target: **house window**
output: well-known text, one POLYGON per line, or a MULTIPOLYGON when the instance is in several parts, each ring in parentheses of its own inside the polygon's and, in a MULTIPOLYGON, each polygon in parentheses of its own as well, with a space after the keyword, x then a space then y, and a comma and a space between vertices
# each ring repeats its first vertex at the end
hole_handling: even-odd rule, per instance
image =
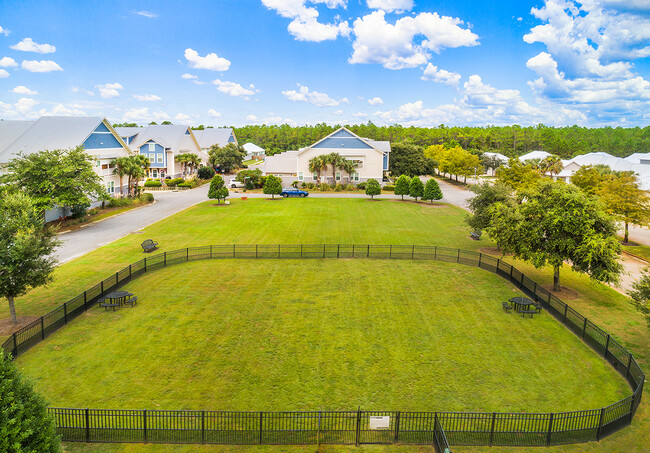
POLYGON ((106 185, 106 189, 109 194, 113 194, 114 192, 114 185, 115 185, 114 181, 108 181, 106 185))
POLYGON ((155 159, 156 155, 154 154, 150 154, 149 157, 150 162, 153 163, 155 162, 155 159))
POLYGON ((165 172, 166 171, 162 170, 160 172, 160 178, 164 178, 165 176, 165 172))
POLYGON ((158 176, 158 170, 156 169, 154 169, 152 173, 152 177, 155 178, 159 177, 158 176))
POLYGON ((362 169, 364 165, 364 161, 360 159, 352 159, 352 161, 357 169, 362 169))
POLYGON ((318 179, 318 173, 314 172, 312 175, 312 179, 313 181, 317 181, 318 179))
POLYGON ((353 175, 353 180, 356 182, 360 181, 359 180, 359 173, 356 173, 356 171, 353 175))
POLYGON ((108 164, 104 164, 100 167, 104 170, 108 169, 108 164))
POLYGON ((155 152, 155 143, 150 143, 148 144, 149 148, 150 153, 151 152, 155 152))
POLYGON ((101 163, 98 159, 96 162, 96 167, 100 167, 101 165, 101 163))
POLYGON ((340 181, 341 179, 341 174, 340 172, 336 172, 336 181, 340 181))
POLYGON ((304 181, 304 176, 303 172, 298 172, 298 180, 300 181, 304 181))
POLYGON ((157 163, 163 163, 163 154, 157 154, 157 163))

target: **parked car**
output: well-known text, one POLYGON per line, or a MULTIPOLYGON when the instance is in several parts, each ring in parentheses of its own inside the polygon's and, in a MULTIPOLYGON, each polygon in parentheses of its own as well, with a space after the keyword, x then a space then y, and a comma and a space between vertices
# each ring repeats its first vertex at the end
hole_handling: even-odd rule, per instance
POLYGON ((291 196, 295 196, 303 198, 307 196, 308 196, 309 193, 305 191, 295 188, 286 188, 282 190, 281 195, 286 198, 291 196))
POLYGON ((245 188, 245 183, 237 180, 234 178, 233 178, 228 181, 228 186, 230 186, 232 188, 245 188))

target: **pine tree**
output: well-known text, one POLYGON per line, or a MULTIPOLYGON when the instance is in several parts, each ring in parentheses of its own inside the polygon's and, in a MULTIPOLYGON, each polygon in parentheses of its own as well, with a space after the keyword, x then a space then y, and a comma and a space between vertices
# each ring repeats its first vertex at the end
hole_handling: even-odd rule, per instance
POLYGON ((219 175, 215 175, 212 180, 209 188, 208 197, 211 199, 217 199, 219 204, 222 199, 225 200, 229 195, 229 191, 225 186, 223 178, 219 175))
POLYGON ((371 179, 367 181, 365 193, 370 196, 373 200, 375 195, 380 195, 381 193, 381 187, 378 181, 374 179, 371 179))
POLYGON ((433 203, 433 200, 438 200, 442 199, 443 195, 440 188, 438 183, 434 178, 430 178, 427 182, 424 189, 424 195, 421 197, 425 200, 430 200, 431 204, 433 203))
POLYGON ((418 198, 424 196, 424 186, 422 182, 418 176, 414 176, 411 180, 409 187, 409 193, 411 197, 415 198, 416 203, 418 198))
POLYGON ((271 194, 273 199, 276 194, 279 195, 282 191, 282 181, 280 178, 270 175, 266 178, 263 189, 263 194, 271 194))
POLYGON ((410 179, 407 175, 402 175, 397 179, 394 191, 395 195, 401 195, 403 201, 405 195, 410 195, 410 179))

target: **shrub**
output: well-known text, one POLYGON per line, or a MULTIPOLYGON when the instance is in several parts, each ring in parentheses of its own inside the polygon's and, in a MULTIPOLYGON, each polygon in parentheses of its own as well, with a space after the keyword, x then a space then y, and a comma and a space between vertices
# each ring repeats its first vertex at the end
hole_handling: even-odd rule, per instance
POLYGON ((293 181, 291 184, 292 187, 294 188, 298 188, 299 181, 293 181))
POLYGON ((383 190, 388 191, 394 192, 395 188, 395 186, 393 185, 385 185, 384 187, 383 185, 383 190))
POLYGON ((109 207, 124 207, 131 206, 134 204, 133 199, 129 198, 113 198, 108 203, 109 207))
POLYGON ((197 172, 198 178, 204 180, 210 179, 214 177, 215 176, 215 172, 213 168, 209 167, 200 167, 197 172))
POLYGON ((192 188, 193 186, 192 182, 190 181, 183 181, 183 182, 178 184, 177 187, 183 187, 192 188))
POLYGON ((305 189, 304 188, 308 185, 304 182, 301 183, 301 188, 305 189))
POLYGON ((373 200, 375 195, 380 195, 382 190, 381 186, 378 181, 374 179, 371 179, 367 181, 366 185, 365 194, 371 196, 371 200, 372 198, 373 200))
POLYGON ((354 185, 351 183, 350 183, 346 185, 345 188, 346 191, 354 191, 356 189, 354 185))
POLYGON ((367 183, 365 182, 362 182, 358 183, 356 187, 361 190, 365 190, 367 185, 367 183))
POLYGON ((343 187, 341 183, 340 183, 336 184, 336 185, 334 189, 335 192, 341 192, 343 189, 343 187))
POLYGON ((330 188, 329 184, 324 183, 322 184, 321 184, 319 188, 321 192, 326 192, 330 190, 330 188))
POLYGON ((47 404, 43 397, 35 392, 30 384, 25 380, 9 357, 0 348, 0 447, 1 451, 24 452, 61 452, 60 439, 56 432, 56 425, 53 417, 47 413, 47 404))
POLYGON ((87 202, 75 205, 71 207, 71 217, 74 219, 81 218, 85 216, 86 215, 86 211, 89 207, 91 203, 87 202))
POLYGON ((158 180, 149 180, 144 183, 144 187, 161 187, 162 185, 162 183, 158 180))
POLYGON ((139 200, 146 203, 150 203, 154 201, 154 197, 153 194, 149 193, 144 193, 139 196, 139 200))
POLYGON ((174 187, 178 185, 179 183, 183 182, 183 179, 181 178, 173 178, 175 179, 170 179, 165 181, 166 185, 169 187, 174 187))
POLYGON ((315 189, 316 185, 312 182, 308 182, 307 184, 307 188, 312 190, 315 189))
MULTIPOLYGON (((94 215, 99 214, 99 208, 92 208, 94 209, 90 209, 87 211, 87 215, 94 215)), ((150 195, 152 194, 147 194, 150 195)))

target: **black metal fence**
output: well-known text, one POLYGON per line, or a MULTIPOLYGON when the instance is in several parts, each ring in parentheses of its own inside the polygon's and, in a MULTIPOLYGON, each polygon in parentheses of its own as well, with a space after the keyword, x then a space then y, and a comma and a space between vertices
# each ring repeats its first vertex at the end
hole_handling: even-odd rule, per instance
POLYGON ((325 244, 317 245, 282 245, 219 245, 187 248, 147 257, 119 271, 12 335, 1 347, 15 357, 45 338, 94 305, 100 297, 144 274, 173 264, 205 259, 244 258, 252 259, 335 258, 421 259, 451 262, 480 267, 506 279, 536 301, 610 363, 627 381, 633 390, 633 394, 605 408, 562 413, 490 413, 329 411, 305 412, 240 412, 73 409, 50 408, 65 441, 106 442, 261 444, 344 444, 389 443, 432 444, 442 451, 450 445, 501 445, 536 446, 564 444, 598 440, 630 424, 642 397, 645 376, 634 357, 610 335, 512 266, 496 258, 476 252, 432 246, 422 246, 325 244), (370 426, 371 417, 386 417, 387 425, 375 430, 370 426))

